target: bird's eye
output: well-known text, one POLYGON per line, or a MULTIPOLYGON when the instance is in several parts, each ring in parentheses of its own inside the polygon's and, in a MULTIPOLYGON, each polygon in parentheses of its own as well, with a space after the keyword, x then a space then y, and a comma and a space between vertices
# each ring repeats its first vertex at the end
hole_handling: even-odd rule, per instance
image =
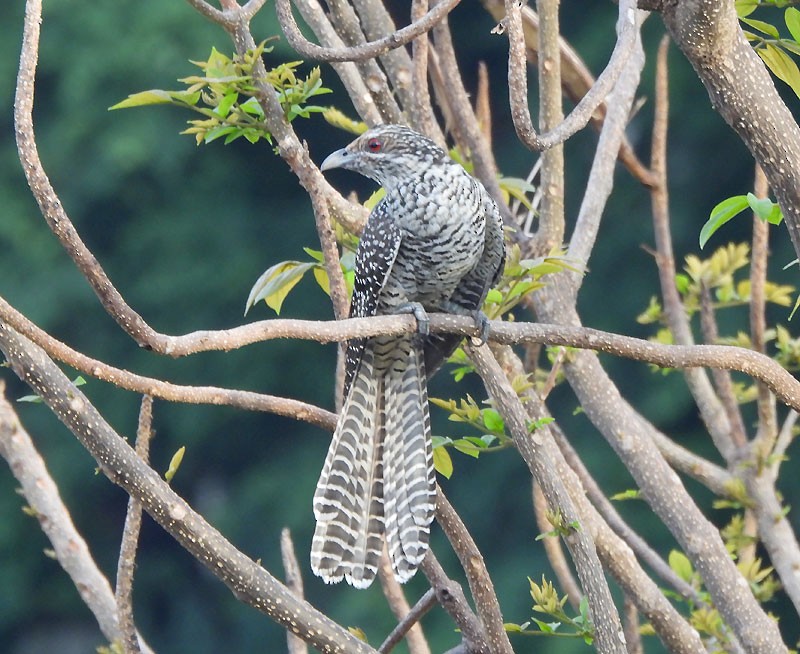
POLYGON ((382 141, 377 138, 370 138, 367 143, 367 147, 369 151, 373 153, 377 153, 381 151, 383 147, 382 141))

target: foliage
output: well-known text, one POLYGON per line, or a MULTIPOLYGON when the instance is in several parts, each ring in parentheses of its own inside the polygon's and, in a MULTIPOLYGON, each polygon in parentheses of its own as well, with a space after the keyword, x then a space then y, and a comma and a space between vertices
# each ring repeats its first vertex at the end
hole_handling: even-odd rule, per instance
MULTIPOLYGON (((253 72, 257 62, 269 50, 265 41, 242 57, 225 55, 213 48, 207 61, 192 61, 204 74, 178 79, 188 87, 184 90, 170 91, 155 89, 137 93, 112 106, 111 110, 161 104, 168 104, 200 113, 205 118, 188 121, 191 126, 182 133, 194 134, 197 144, 206 144, 223 137, 225 145, 243 136, 253 144, 264 138, 272 144, 272 137, 264 119, 264 112, 257 98, 258 90, 253 72)), ((291 122, 298 117, 309 118, 311 113, 325 111, 324 107, 308 104, 310 98, 332 92, 322 85, 320 69, 316 67, 303 79, 296 72, 302 61, 284 62, 267 71, 266 82, 275 89, 286 119, 291 122)))
POLYGON ((755 50, 773 74, 787 84, 800 98, 800 70, 790 54, 800 55, 800 11, 791 5, 788 0, 736 0, 736 8, 741 22, 756 31, 744 30, 745 36, 752 44, 755 50), (783 21, 791 37, 781 37, 779 30, 773 23, 756 19, 751 15, 760 7, 784 8, 783 21))
POLYGON ((522 624, 506 623, 505 628, 508 633, 535 636, 543 636, 577 638, 583 639, 588 646, 594 642, 594 627, 589 616, 588 602, 586 597, 581 598, 578 615, 571 616, 566 613, 564 608, 568 600, 566 595, 560 597, 552 582, 547 581, 542 575, 542 581, 539 585, 529 577, 530 594, 534 601, 533 611, 548 616, 552 621, 547 621, 532 617, 530 621, 522 624), (535 624, 539 629, 530 629, 531 623, 535 624))
POLYGON ((699 238, 700 249, 702 249, 714 233, 723 225, 749 207, 760 219, 774 225, 779 225, 783 220, 783 215, 779 205, 766 198, 757 198, 752 192, 745 195, 733 196, 721 202, 714 207, 708 220, 701 230, 699 238))

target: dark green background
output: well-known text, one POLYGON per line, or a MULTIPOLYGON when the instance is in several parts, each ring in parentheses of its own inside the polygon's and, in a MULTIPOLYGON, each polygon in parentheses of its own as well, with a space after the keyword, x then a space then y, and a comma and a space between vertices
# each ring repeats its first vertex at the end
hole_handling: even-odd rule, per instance
MULTIPOLYGON (((265 144, 196 147, 192 137, 178 136, 189 116, 167 107, 108 112, 107 108, 131 93, 150 88, 177 88, 176 78, 195 73, 188 59, 203 60, 213 46, 230 53, 229 38, 179 0, 149 0, 95 3, 55 0, 46 2, 34 116, 43 163, 75 226, 127 300, 157 330, 171 334, 228 327, 273 315, 263 304, 241 317, 251 283, 270 265, 286 259, 304 259, 303 246, 317 247, 309 201, 287 168, 265 144)), ((0 294, 50 333, 86 354, 134 371, 180 383, 243 388, 297 398, 332 409, 334 347, 285 340, 251 346, 240 351, 169 360, 140 350, 111 320, 46 227, 25 184, 13 143, 12 103, 22 24, 22 1, 4 5, 0 22, 0 91, 3 127, 0 135, 0 294)), ((312 526, 311 497, 327 446, 328 433, 288 419, 224 408, 175 405, 157 401, 152 464, 162 471, 178 446, 188 450, 173 486, 240 548, 282 577, 278 544, 281 527, 292 528, 310 600, 342 624, 361 626, 376 646, 393 625, 378 588, 326 587, 309 573, 307 557, 312 526)), ((135 619, 149 642, 158 652, 285 652, 283 631, 262 615, 236 602, 228 591, 146 517, 135 582, 135 619)), ((35 520, 24 515, 11 473, 0 469, 0 649, 15 654, 91 651, 104 640, 66 575, 43 551, 48 545, 35 520)), ((529 476, 519 457, 510 451, 476 461, 455 453, 455 475, 443 484, 486 556, 508 621, 524 622, 531 616, 526 577, 550 576, 532 519, 529 476)), ((671 50, 670 169, 676 255, 697 252, 697 235, 711 208, 722 198, 750 190, 753 166, 748 153, 710 107, 704 90, 679 52, 671 50)), ((620 170, 617 190, 609 206, 579 302, 586 325, 643 336, 651 333, 633 320, 657 289, 656 269, 642 246, 653 244, 648 194, 620 170)), ((100 566, 112 580, 127 497, 94 470, 96 464, 42 405, 19 404, 19 414, 43 454, 100 566)), ((491 70, 496 150, 503 174, 524 177, 535 158, 515 142, 506 105, 505 76, 506 38, 489 34, 494 22, 475 0, 467 0, 451 15, 467 84, 473 89, 477 61, 486 60, 491 70)), ((680 376, 652 374, 646 366, 603 358, 622 391, 651 420, 682 443, 712 456, 680 376)), ((573 416, 575 399, 566 387, 554 391, 550 405, 606 491, 615 493, 632 486, 631 479, 584 416, 573 416)), ((611 52, 616 7, 609 2, 566 0, 562 12, 565 33, 597 74, 611 52)), ((84 390, 119 432, 134 436, 139 398, 90 379, 84 390)), ((568 221, 574 221, 597 137, 587 130, 566 145, 568 221)), ((287 299, 282 314, 291 317, 332 318, 328 299, 307 279, 287 299)), ((316 161, 349 139, 316 117, 295 123, 316 161)), ((619 507, 664 555, 674 542, 642 502, 619 507)), ((773 231, 772 279, 791 284, 794 276, 780 268, 794 258, 783 227, 773 231)), ((425 621, 435 653, 458 641, 445 614, 435 609, 425 621)), ((514 639, 517 652, 588 652, 581 642, 514 639)), ((444 372, 431 385, 433 397, 486 396, 475 380, 455 386, 444 372)), ((646 158, 653 102, 648 101, 633 121, 628 136, 646 158)), ((646 24, 648 63, 640 95, 652 98, 652 57, 664 27, 653 17, 646 24)), ((749 219, 740 218, 712 240, 710 247, 748 237, 749 219)), ((253 23, 256 40, 278 33, 271 4, 253 23)), ((341 190, 369 188, 352 174, 335 172, 331 179, 341 190)), ((438 531, 433 545, 453 575, 460 575, 438 531)), ((13 399, 29 392, 9 371, 3 373, 13 399)), ((267 63, 296 59, 283 42, 278 42, 267 63)), ((744 311, 722 316, 724 331, 743 327, 744 311)), ((435 409, 434 432, 460 433, 435 409)), ((793 644, 800 634, 787 609, 783 630, 793 644)), ((346 97, 339 92, 319 99, 349 111, 346 97)), ((411 599, 425 591, 423 578, 408 584, 411 599)), ((799 488, 783 483, 787 502, 796 504, 799 488)), ((723 525, 729 513, 707 509, 708 516, 723 525)), ((786 309, 770 310, 771 320, 787 323, 786 309)), ((324 80, 338 90, 331 68, 322 66, 324 80)), ((688 481, 706 508, 710 496, 688 481)), ((660 651, 652 638, 647 651, 660 651)))

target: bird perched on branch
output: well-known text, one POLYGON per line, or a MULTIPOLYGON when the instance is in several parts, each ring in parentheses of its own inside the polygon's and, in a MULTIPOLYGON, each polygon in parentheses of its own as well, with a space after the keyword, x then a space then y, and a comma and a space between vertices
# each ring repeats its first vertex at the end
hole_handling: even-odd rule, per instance
POLYGON ((385 197, 372 209, 357 250, 351 318, 397 313, 413 313, 418 320, 418 334, 354 339, 347 344, 344 392, 344 403, 314 496, 313 506, 317 523, 311 550, 312 570, 328 584, 345 580, 356 587, 367 588, 375 577, 385 537, 395 577, 402 583, 411 578, 427 552, 436 494, 426 382, 462 340, 456 335, 429 335, 426 312, 444 312, 474 316, 485 340, 489 326, 481 307, 488 291, 499 278, 504 260, 502 220, 497 206, 483 186, 430 139, 400 125, 383 125, 367 131, 345 148, 331 153, 322 164, 320 169, 346 168, 373 179, 385 189, 385 197))

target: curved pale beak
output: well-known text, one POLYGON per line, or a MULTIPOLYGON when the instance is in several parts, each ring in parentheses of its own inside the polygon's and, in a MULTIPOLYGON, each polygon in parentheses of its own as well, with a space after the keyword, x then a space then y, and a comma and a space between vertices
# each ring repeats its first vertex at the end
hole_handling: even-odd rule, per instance
POLYGON ((335 168, 346 167, 349 162, 352 155, 346 148, 342 148, 333 152, 324 160, 320 166, 320 170, 323 171, 329 170, 335 168))

